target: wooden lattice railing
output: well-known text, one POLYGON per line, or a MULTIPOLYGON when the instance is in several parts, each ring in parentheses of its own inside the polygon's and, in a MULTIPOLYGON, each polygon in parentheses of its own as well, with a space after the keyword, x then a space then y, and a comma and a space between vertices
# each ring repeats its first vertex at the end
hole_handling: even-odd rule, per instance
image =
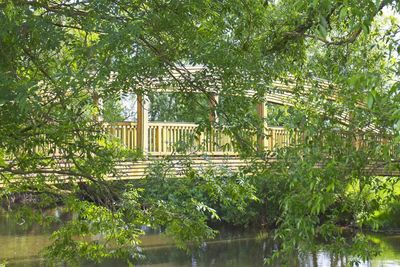
MULTIPOLYGON (((146 151, 150 154, 155 155, 164 155, 179 151, 180 148, 185 147, 187 151, 194 153, 202 153, 206 152, 214 154, 228 154, 232 155, 237 154, 233 146, 233 142, 229 136, 218 130, 214 129, 206 131, 198 131, 198 125, 193 123, 148 122, 146 151)), ((135 122, 118 122, 107 127, 110 133, 121 141, 121 143, 131 150, 137 148, 138 140, 137 126, 135 122)), ((288 132, 282 127, 269 127, 265 129, 264 149, 271 150, 288 145, 293 141, 288 132)))

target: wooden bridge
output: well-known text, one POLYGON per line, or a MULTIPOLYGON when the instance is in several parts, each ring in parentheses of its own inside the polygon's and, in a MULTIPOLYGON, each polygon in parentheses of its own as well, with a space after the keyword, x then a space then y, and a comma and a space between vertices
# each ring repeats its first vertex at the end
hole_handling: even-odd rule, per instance
MULTIPOLYGON (((191 123, 165 122, 149 122, 148 113, 150 106, 149 100, 143 95, 137 94, 137 122, 119 122, 107 126, 107 131, 120 140, 123 145, 130 149, 142 150, 147 159, 136 163, 128 162, 121 162, 117 167, 122 173, 122 179, 136 179, 144 176, 149 165, 156 162, 166 156, 175 155, 175 159, 171 161, 173 173, 179 175, 183 168, 179 155, 179 149, 181 145, 186 148, 185 153, 190 155, 193 164, 196 168, 200 169, 206 166, 224 165, 233 170, 246 165, 246 160, 241 159, 233 144, 233 140, 221 130, 213 129, 199 131, 198 125, 191 123)), ((273 151, 279 148, 298 142, 302 135, 290 133, 282 127, 268 127, 266 123, 263 130, 250 138, 258 151, 273 151)), ((272 82, 270 89, 256 106, 257 113, 261 121, 265 121, 266 109, 265 103, 270 103, 282 105, 292 105, 298 97, 294 90, 294 83, 272 82)), ((373 164, 365 172, 386 176, 400 176, 400 168, 393 170, 388 170, 380 164, 373 164)), ((209 102, 211 112, 219 102, 218 93, 212 90, 206 91, 210 98, 209 102)), ((349 114, 337 114, 337 119, 345 125, 350 123, 349 114)), ((332 89, 332 85, 325 81, 320 80, 318 85, 324 90, 332 89)), ((209 116, 211 125, 219 119, 212 112, 209 116)), ((361 138, 354 143, 355 149, 362 146, 361 138)), ((305 85, 302 89, 306 93, 312 90, 311 86, 305 85)), ((328 99, 334 102, 337 96, 333 94, 328 99)), ((187 75, 202 69, 195 69, 187 71, 187 75)), ((181 72, 174 77, 179 79, 183 76, 181 72)), ((364 103, 358 103, 359 107, 363 108, 364 103)), ((254 92, 249 91, 247 95, 253 95, 254 92)))
MULTIPOLYGON (((175 176, 181 176, 185 170, 185 162, 189 159, 191 163, 191 167, 200 170, 210 167, 216 167, 224 166, 234 171, 243 166, 249 165, 247 160, 240 158, 233 139, 220 129, 212 128, 201 130, 197 124, 191 123, 167 122, 150 122, 148 114, 150 107, 149 99, 143 94, 137 94, 137 120, 133 122, 104 123, 104 129, 124 146, 129 149, 143 151, 144 159, 137 161, 119 161, 116 165, 118 175, 111 174, 105 178, 110 180, 137 179, 145 177, 150 166, 168 157, 170 166, 170 173, 175 176)), ((269 127, 266 122, 261 132, 248 134, 251 141, 252 147, 260 152, 265 151, 272 151, 301 141, 303 137, 300 133, 289 132, 282 127, 269 127)), ((289 85, 278 82, 274 82, 271 89, 256 106, 257 113, 261 121, 265 121, 266 102, 283 105, 292 105, 297 96, 293 89, 293 84, 289 85)), ((400 161, 395 161, 391 170, 384 165, 379 163, 372 163, 365 171, 365 173, 382 176, 400 176, 400 161)), ((213 111, 218 103, 218 94, 212 90, 206 92, 210 97, 210 110, 213 111)), ((58 176, 68 178, 63 169, 69 170, 72 166, 67 166, 61 161, 58 176)), ((337 117, 344 125, 348 125, 350 120, 348 114, 338 114, 337 117)), ((210 113, 209 118, 212 126, 218 119, 216 113, 210 113)), ((353 145, 356 150, 362 146, 362 139, 355 139, 353 145)), ((44 169, 41 174, 54 174, 54 170, 44 169)), ((322 81, 321 86, 326 89, 332 85, 322 81)), ((277 159, 272 156, 266 160, 273 161, 277 159)), ((336 96, 332 95, 329 100, 335 101, 336 96)), ((312 90, 306 86, 303 90, 312 90)), ((362 102, 358 105, 362 107, 362 102)))
MULTIPOLYGON (((182 157, 182 152, 189 157, 192 167, 199 170, 209 167, 218 166, 224 166, 232 170, 248 165, 247 161, 239 157, 239 154, 234 145, 235 140, 219 129, 212 128, 204 130, 200 130, 198 125, 193 123, 165 122, 153 122, 149 120, 150 101, 144 94, 137 94, 137 122, 119 122, 106 125, 106 131, 119 140, 126 148, 143 151, 144 159, 137 162, 123 161, 118 162, 117 167, 119 171, 118 177, 109 177, 109 179, 139 179, 145 176, 150 165, 169 157, 170 169, 172 175, 181 176, 185 169, 184 164, 188 157, 182 157)), ((254 148, 260 151, 272 151, 299 142, 302 137, 301 134, 294 134, 281 127, 269 127, 265 121, 266 113, 266 102, 281 105, 292 105, 299 98, 294 89, 294 82, 288 84, 276 81, 272 83, 268 91, 256 106, 257 115, 264 124, 263 130, 257 134, 252 133, 250 139, 254 148)), ((377 163, 364 170, 368 173, 383 176, 400 176, 400 167, 390 171, 384 165, 377 163)), ((218 117, 213 111, 219 100, 217 91, 212 89, 200 92, 209 95, 210 112, 209 117, 211 126, 218 121, 218 117)), ((344 113, 335 116, 344 125, 348 125, 350 121, 349 114, 344 113)), ((332 85, 322 80, 318 82, 322 90, 332 89, 332 85)), ((362 147, 362 138, 354 140, 354 149, 362 147)), ((312 90, 311 86, 303 85, 302 91, 306 94, 312 90)), ((333 93, 328 99, 335 102, 337 96, 333 93)), ((177 92, 176 88, 169 90, 161 90, 158 92, 177 92)), ((202 69, 195 69, 187 71, 189 75, 202 69)), ((246 93, 250 96, 255 93, 250 90, 246 93)), ((181 79, 182 74, 177 74, 175 78, 181 79)), ((277 160, 273 156, 267 160, 272 161, 277 160)), ((363 108, 364 103, 358 103, 359 107, 363 108)), ((197 90, 192 88, 191 93, 197 90)), ((154 90, 158 90, 156 84, 154 90)))
MULTIPOLYGON (((144 95, 137 95, 137 122, 123 122, 113 123, 106 126, 106 130, 113 136, 117 138, 126 148, 140 150, 145 155, 145 159, 138 162, 121 162, 116 166, 121 175, 121 179, 138 179, 144 177, 149 166, 161 160, 166 156, 173 156, 173 160, 170 160, 172 174, 180 176, 184 170, 182 162, 181 150, 183 150, 186 156, 190 157, 192 167, 199 169, 214 166, 225 166, 233 170, 235 170, 242 166, 248 165, 246 160, 240 158, 237 150, 235 150, 234 141, 231 137, 220 130, 213 128, 206 130, 200 131, 197 124, 193 123, 171 122, 149 122, 148 112, 150 109, 150 102, 144 95)), ((272 151, 281 147, 286 146, 295 141, 295 137, 290 135, 291 134, 282 127, 265 127, 262 133, 250 137, 251 143, 255 145, 258 150, 265 150, 272 151)), ((280 93, 268 98, 267 102, 279 103, 279 98, 282 102, 287 102, 285 93, 280 93)), ((265 114, 265 102, 263 101, 256 105, 257 113, 261 120, 264 120, 265 114)), ((218 102, 218 95, 211 91, 210 109, 211 111, 218 102)), ((215 113, 210 112, 209 117, 211 125, 218 120, 215 113)))

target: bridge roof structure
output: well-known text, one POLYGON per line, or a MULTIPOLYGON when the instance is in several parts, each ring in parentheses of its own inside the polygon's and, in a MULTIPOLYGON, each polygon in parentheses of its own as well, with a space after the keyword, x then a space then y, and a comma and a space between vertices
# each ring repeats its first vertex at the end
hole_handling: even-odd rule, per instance
MULTIPOLYGON (((198 65, 196 66, 186 66, 180 67, 176 66, 173 70, 169 71, 169 75, 163 78, 153 79, 145 81, 143 85, 150 91, 164 93, 201 93, 217 95, 222 92, 221 87, 222 83, 219 78, 208 73, 206 67, 198 65), (208 86, 203 87, 196 82, 196 75, 202 74, 209 79, 211 76, 212 83, 208 83, 208 86)), ((297 101, 302 100, 307 101, 307 96, 312 93, 314 89, 328 91, 326 100, 334 102, 338 100, 338 96, 335 92, 337 86, 327 80, 316 78, 313 79, 314 84, 306 83, 298 83, 293 76, 288 75, 285 79, 272 81, 271 83, 265 85, 265 93, 261 98, 258 91, 250 88, 244 92, 244 95, 250 97, 257 95, 261 102, 289 106, 295 106, 297 101)), ((348 126, 351 122, 351 117, 349 112, 343 112, 334 116, 342 124, 348 126)), ((356 102, 355 107, 363 109, 368 108, 364 102, 356 102)), ((376 127, 372 125, 360 130, 365 131, 370 130, 377 132, 376 127)))

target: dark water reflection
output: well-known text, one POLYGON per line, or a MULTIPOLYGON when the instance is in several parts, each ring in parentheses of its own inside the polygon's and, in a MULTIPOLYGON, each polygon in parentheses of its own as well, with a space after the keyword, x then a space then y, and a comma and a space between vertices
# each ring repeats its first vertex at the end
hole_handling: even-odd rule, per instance
MULTIPOLYGON (((263 259, 270 254, 274 247, 273 241, 256 233, 235 233, 231 231, 225 231, 215 240, 205 243, 202 248, 190 255, 174 247, 168 239, 158 233, 150 232, 143 237, 143 249, 146 259, 135 266, 144 267, 181 267, 185 266, 198 267, 212 266, 217 267, 254 267, 263 266, 263 259)), ((25 267, 47 266, 45 260, 39 256, 42 249, 49 244, 49 230, 45 230, 37 225, 27 227, 21 222, 16 222, 0 215, 0 267, 3 260, 7 260, 6 266, 25 267)), ((364 263, 360 266, 400 266, 400 236, 394 235, 387 236, 377 235, 372 238, 380 244, 383 251, 382 255, 368 263, 364 263)), ((301 262, 293 261, 293 266, 309 267, 320 266, 341 266, 340 259, 334 259, 327 253, 322 252, 309 256, 301 262)), ((94 266, 105 267, 128 266, 125 261, 108 261, 98 264, 85 262, 80 265, 90 267, 94 266)), ((69 266, 61 263, 56 266, 69 266)))

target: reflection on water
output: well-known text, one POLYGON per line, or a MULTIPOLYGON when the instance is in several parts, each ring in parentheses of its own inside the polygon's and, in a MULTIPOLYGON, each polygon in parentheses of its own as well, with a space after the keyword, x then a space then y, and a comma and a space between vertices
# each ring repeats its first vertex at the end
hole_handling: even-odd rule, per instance
MULTIPOLYGON (((146 259, 137 265, 141 267, 181 267, 185 266, 196 267, 204 267, 208 266, 221 267, 252 267, 263 266, 263 259, 271 253, 275 246, 269 239, 260 237, 253 233, 241 234, 229 232, 221 233, 219 238, 206 243, 197 251, 190 255, 174 247, 169 240, 158 233, 150 232, 143 237, 143 249, 146 259)), ((5 258, 8 262, 7 266, 26 267, 46 266, 45 260, 40 257, 40 251, 50 242, 49 230, 45 230, 37 225, 24 228, 25 224, 15 222, 4 216, 0 216, 0 264, 5 258)), ((373 236, 374 240, 380 244, 383 252, 380 256, 368 263, 364 263, 360 266, 400 266, 400 236, 395 235, 387 236, 373 236)), ((294 264, 303 267, 328 266, 341 266, 341 259, 332 258, 328 253, 321 252, 313 255, 309 255, 306 259, 294 264)), ((126 261, 107 261, 100 264, 84 263, 80 266, 90 266, 106 267, 127 266, 126 261)), ((61 263, 57 266, 69 266, 61 263)))

